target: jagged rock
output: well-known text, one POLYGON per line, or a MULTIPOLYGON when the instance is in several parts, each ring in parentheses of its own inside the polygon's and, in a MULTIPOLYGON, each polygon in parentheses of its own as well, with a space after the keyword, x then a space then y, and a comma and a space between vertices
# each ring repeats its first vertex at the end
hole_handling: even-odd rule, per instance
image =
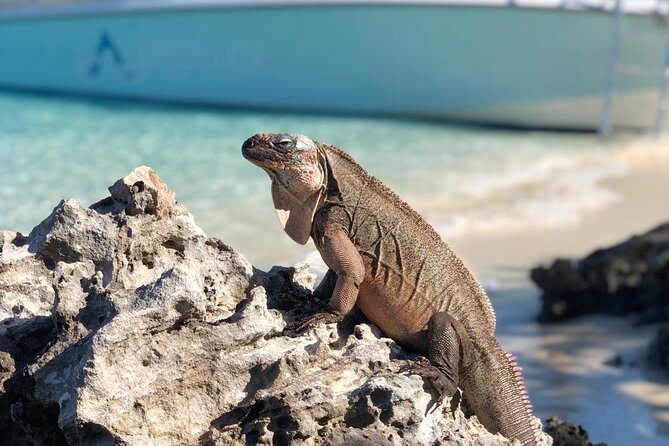
POLYGON ((457 408, 452 415, 448 404, 433 408, 433 398, 420 378, 397 372, 412 356, 369 324, 318 325, 299 335, 282 333, 286 325, 323 305, 310 294, 315 280, 305 263, 292 268, 275 267, 267 273, 256 269, 220 240, 206 236, 195 224, 192 217, 151 169, 142 166, 110 188, 111 196, 85 209, 75 200, 64 200, 27 237, 10 231, 0 232, 0 395, 0 438, 11 445, 92 445, 375 444, 512 445, 499 435, 489 434, 473 417, 468 418, 457 408))
POLYGON ((598 443, 597 445, 593 445, 589 438, 589 434, 579 425, 564 421, 557 417, 552 417, 546 421, 545 428, 546 432, 553 437, 554 442, 553 446, 607 446, 603 443, 598 443))
POLYGON ((602 313, 618 315, 624 315, 632 312, 641 313, 641 321, 654 322, 661 320, 669 320, 669 222, 642 235, 633 237, 626 241, 610 248, 598 250, 577 262, 559 258, 548 268, 542 266, 532 269, 531 278, 542 290, 542 308, 538 319, 543 322, 560 320, 586 313, 602 313))

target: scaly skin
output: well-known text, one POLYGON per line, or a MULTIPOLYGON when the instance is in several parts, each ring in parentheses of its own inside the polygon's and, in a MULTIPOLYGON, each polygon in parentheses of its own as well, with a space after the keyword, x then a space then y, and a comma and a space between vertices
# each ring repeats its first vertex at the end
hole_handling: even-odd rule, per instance
POLYGON ((272 183, 272 196, 284 229, 296 242, 304 244, 311 237, 330 270, 315 293, 325 295, 332 293, 329 304, 334 315, 326 320, 340 320, 356 305, 368 319, 397 342, 428 356, 431 366, 416 367, 418 372, 451 397, 460 386, 480 420, 489 431, 520 440, 526 446, 539 444, 539 434, 520 373, 513 357, 502 350, 495 337, 495 316, 487 295, 463 263, 424 219, 379 181, 368 174, 349 156, 335 147, 313 141, 301 135, 259 134, 246 141, 242 147, 243 156, 269 173, 272 183))

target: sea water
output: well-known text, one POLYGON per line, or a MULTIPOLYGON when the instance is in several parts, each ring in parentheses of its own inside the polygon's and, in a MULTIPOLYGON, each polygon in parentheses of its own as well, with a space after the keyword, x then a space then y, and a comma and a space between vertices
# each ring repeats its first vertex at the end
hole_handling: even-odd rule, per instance
MULTIPOLYGON (((408 120, 219 110, 142 104, 112 100, 92 100, 0 93, 0 228, 29 232, 64 198, 71 197, 89 205, 108 195, 106 188, 138 166, 147 165, 157 171, 207 234, 219 237, 247 257, 255 265, 265 269, 274 264, 291 264, 313 255, 314 245, 297 246, 282 232, 271 204, 268 175, 241 157, 240 146, 247 137, 260 132, 301 133, 344 149, 422 214, 445 238, 576 225, 590 213, 614 203, 619 197, 604 185, 604 180, 624 174, 630 166, 592 135, 487 129, 408 120)), ((611 339, 597 319, 546 328, 533 323, 539 299, 525 281, 516 291, 511 287, 492 294, 499 321, 498 331, 505 347, 519 352, 537 414, 543 418, 558 413, 584 425, 596 440, 622 445, 642 440, 647 446, 667 443, 666 425, 653 422, 653 406, 625 395, 625 386, 648 382, 639 369, 618 370, 602 365, 612 346, 597 348, 611 339), (558 358, 546 358, 545 351, 562 352, 565 358, 581 362, 571 349, 587 336, 591 350, 580 350, 591 366, 573 371, 558 358)), ((643 350, 645 339, 625 342, 625 336, 619 337, 620 349, 643 350)))
POLYGON ((241 157, 240 146, 247 137, 260 132, 300 133, 342 147, 368 170, 395 190, 447 237, 467 233, 505 231, 531 226, 549 226, 577 223, 583 215, 615 201, 616 195, 600 185, 602 179, 623 173, 627 167, 607 153, 594 136, 488 130, 417 121, 212 110, 137 104, 117 101, 78 100, 0 93, 0 226, 28 233, 64 197, 76 198, 87 205, 105 196, 107 186, 139 165, 147 165, 156 170, 207 233, 221 238, 245 254, 255 264, 266 268, 274 263, 295 260, 307 252, 282 235, 272 208, 267 175, 241 157))

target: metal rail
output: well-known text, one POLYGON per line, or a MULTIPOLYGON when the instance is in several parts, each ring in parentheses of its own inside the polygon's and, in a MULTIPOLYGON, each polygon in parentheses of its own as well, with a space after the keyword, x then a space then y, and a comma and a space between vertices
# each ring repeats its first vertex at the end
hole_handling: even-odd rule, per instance
POLYGON ((659 134, 664 132, 665 130, 667 118, 667 112, 669 108, 669 45, 666 50, 665 61, 659 98, 655 127, 655 132, 659 134))
POLYGON ((610 60, 604 97, 599 129, 600 136, 605 138, 610 136, 613 131, 613 110, 619 75, 620 67, 620 45, 623 14, 623 0, 616 0, 613 17, 613 25, 610 49, 610 60))
MULTIPOLYGON (((666 36, 663 40, 666 48, 663 62, 661 68, 622 63, 621 46, 623 38, 627 42, 645 43, 647 36, 643 36, 624 33, 624 21, 626 8, 623 0, 616 0, 612 16, 612 25, 609 62, 606 85, 602 103, 602 109, 599 130, 600 137, 607 138, 615 133, 615 106, 620 76, 644 77, 651 79, 660 79, 658 86, 658 99, 657 103, 654 130, 657 134, 663 132, 666 126, 667 113, 669 109, 669 27, 668 25, 666 36)), ((655 14, 667 27, 669 17, 669 1, 663 1, 657 0, 655 14)))

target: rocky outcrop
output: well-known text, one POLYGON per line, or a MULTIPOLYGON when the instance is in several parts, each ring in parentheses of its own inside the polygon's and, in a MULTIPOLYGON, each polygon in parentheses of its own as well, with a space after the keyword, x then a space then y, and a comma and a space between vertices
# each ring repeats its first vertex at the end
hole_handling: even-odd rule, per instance
POLYGON ((562 420, 557 417, 552 417, 546 421, 545 430, 554 440, 554 446, 608 446, 604 443, 599 443, 595 445, 590 441, 589 435, 581 426, 562 420))
POLYGON ((276 267, 267 273, 253 268, 244 258, 218 239, 206 236, 154 172, 142 166, 110 188, 111 196, 87 208, 72 200, 63 201, 27 236, 5 230, 0 236, 0 439, 11 445, 88 445, 383 444, 510 445, 503 437, 490 434, 472 417, 467 418, 457 407, 452 414, 448 403, 434 408, 434 396, 419 376, 397 373, 413 357, 369 324, 318 325, 299 335, 284 331, 286 325, 323 305, 310 294, 315 280, 305 265, 289 268, 276 267))
POLYGON ((587 313, 603 313, 617 315, 638 313, 641 321, 650 322, 669 320, 669 222, 646 233, 609 248, 598 250, 577 262, 559 258, 549 267, 540 266, 532 270, 531 278, 542 290, 542 308, 538 319, 544 322, 560 320, 587 313))

